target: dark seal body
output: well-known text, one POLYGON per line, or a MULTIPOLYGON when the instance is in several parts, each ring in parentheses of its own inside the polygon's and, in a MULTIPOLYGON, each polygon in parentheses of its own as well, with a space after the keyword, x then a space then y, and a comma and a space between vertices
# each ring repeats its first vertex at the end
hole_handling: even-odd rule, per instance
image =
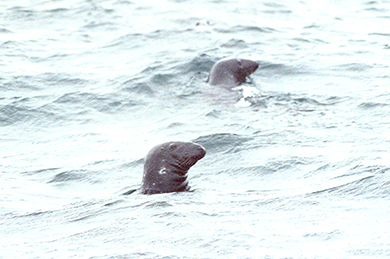
POLYGON ((218 85, 230 87, 234 87, 239 85, 244 82, 246 77, 253 73, 258 67, 258 63, 250 60, 244 59, 240 59, 236 58, 234 59, 223 59, 217 62, 212 68, 209 75, 208 83, 211 85, 218 85))
POLYGON ((146 157, 146 160, 144 166, 144 171, 141 189, 141 193, 146 194, 151 194, 186 191, 189 190, 187 179, 187 172, 196 162, 204 157, 207 151, 200 145, 189 142, 168 142, 159 145, 150 150, 146 157))

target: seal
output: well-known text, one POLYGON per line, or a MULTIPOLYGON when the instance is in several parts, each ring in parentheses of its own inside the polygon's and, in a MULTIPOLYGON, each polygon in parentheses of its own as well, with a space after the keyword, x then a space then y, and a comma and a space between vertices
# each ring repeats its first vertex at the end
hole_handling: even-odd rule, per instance
POLYGON ((259 65, 257 62, 245 59, 240 59, 236 58, 234 59, 223 59, 217 62, 212 68, 209 75, 208 82, 211 85, 220 85, 230 87, 234 87, 239 85, 244 82, 246 77, 253 73, 258 67, 259 65))
POLYGON ((204 157, 206 153, 205 148, 200 145, 190 142, 167 142, 154 147, 147 154, 144 166, 144 173, 140 191, 144 194, 152 194, 188 191, 189 189, 187 178, 187 172, 196 162, 204 157))

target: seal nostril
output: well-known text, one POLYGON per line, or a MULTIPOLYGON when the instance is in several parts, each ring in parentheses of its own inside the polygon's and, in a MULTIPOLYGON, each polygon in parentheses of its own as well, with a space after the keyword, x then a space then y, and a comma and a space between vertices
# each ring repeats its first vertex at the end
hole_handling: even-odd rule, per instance
POLYGON ((198 145, 200 146, 197 146, 197 149, 200 157, 203 158, 204 157, 206 153, 206 149, 202 146, 198 145))

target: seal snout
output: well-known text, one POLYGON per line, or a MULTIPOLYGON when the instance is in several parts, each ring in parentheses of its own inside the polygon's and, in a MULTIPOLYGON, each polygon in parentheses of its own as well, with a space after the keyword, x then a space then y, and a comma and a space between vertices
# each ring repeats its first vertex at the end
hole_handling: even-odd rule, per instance
POLYGON ((196 146, 196 150, 198 154, 197 157, 198 160, 202 159, 206 154, 206 149, 202 146, 197 144, 196 146))
POLYGON ((257 62, 252 62, 254 63, 252 69, 252 73, 258 69, 259 65, 257 62))
POLYGON ((183 155, 182 159, 180 159, 178 160, 178 164, 184 168, 188 168, 188 169, 193 166, 196 162, 203 158, 206 154, 206 149, 202 146, 198 144, 192 143, 190 144, 192 144, 186 151, 186 155, 183 155))

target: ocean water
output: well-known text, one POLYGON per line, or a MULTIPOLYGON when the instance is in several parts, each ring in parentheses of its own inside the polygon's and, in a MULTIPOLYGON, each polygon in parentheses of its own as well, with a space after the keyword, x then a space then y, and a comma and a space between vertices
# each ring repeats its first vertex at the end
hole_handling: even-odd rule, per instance
POLYGON ((390 30, 390 2, 361 0, 275 1, 212 1, 42 0, 21 0, 0 2, 0 240, 0 258, 390 258, 390 94, 389 90, 390 30), (150 195, 135 193, 125 196, 121 193, 140 187, 145 154, 154 146, 170 140, 191 141, 204 145, 207 155, 190 169, 188 180, 193 192, 150 195), (227 57, 247 58, 259 62, 259 68, 243 86, 244 92, 208 86, 206 82, 209 70, 216 61, 227 57))

